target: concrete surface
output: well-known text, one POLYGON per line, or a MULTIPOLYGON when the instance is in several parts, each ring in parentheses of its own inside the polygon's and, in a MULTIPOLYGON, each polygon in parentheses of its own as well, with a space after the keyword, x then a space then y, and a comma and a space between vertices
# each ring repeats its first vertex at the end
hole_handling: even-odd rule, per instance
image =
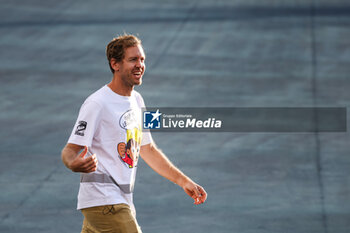
MULTIPOLYGON (((346 0, 328 1, 305 0, 275 1, 240 0, 140 1, 99 1, 85 0, 39 1, 2 0, 0 11, 0 126, 0 159, 0 232, 52 233, 80 232, 82 220, 81 213, 75 210, 79 176, 66 169, 60 160, 60 152, 67 140, 83 100, 91 93, 109 81, 111 77, 105 56, 105 46, 116 35, 124 32, 137 33, 141 38, 147 54, 147 69, 142 86, 137 88, 149 106, 178 107, 302 107, 324 106, 349 107, 350 5, 346 0)), ((157 143, 176 165, 196 181, 205 187, 209 196, 206 204, 198 207, 176 186, 153 172, 144 162, 140 161, 135 192, 135 201, 138 219, 144 233, 230 232, 251 233, 350 233, 350 178, 349 133, 322 133, 311 133, 161 133, 153 135, 157 143)))

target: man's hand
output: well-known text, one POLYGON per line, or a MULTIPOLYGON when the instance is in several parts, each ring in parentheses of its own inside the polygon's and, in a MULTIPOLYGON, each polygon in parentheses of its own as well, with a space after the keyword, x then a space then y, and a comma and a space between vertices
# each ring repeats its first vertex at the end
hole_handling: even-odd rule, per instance
POLYGON ((89 157, 85 157, 88 151, 88 147, 86 145, 84 149, 70 164, 70 169, 75 172, 79 172, 88 173, 96 171, 98 162, 95 154, 89 157))
POLYGON ((192 198, 194 199, 194 204, 199 205, 197 204, 201 204, 205 202, 207 198, 207 194, 204 188, 190 180, 188 180, 183 186, 184 191, 192 198))
POLYGON ((200 186, 194 182, 177 168, 173 165, 163 153, 158 149, 154 143, 150 143, 141 147, 140 154, 144 161, 155 171, 159 174, 183 188, 186 193, 192 198, 194 199, 194 204, 198 205, 204 203, 207 198, 207 194, 204 189, 204 188, 200 186))
POLYGON ((62 159, 65 165, 74 172, 77 172, 88 173, 96 171, 97 167, 98 161, 95 154, 89 157, 85 157, 88 152, 88 148, 87 146, 83 147, 78 145, 72 144, 67 144, 65 148, 63 149, 62 154, 62 159), (79 151, 83 148, 85 149, 79 154, 78 155, 79 151))

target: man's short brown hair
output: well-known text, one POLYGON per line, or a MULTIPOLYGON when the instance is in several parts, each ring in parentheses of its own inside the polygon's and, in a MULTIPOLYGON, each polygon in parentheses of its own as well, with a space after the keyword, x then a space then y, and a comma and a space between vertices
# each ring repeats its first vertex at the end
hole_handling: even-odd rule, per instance
POLYGON ((141 40, 137 37, 133 35, 129 34, 124 34, 115 38, 110 42, 109 43, 106 48, 106 53, 109 64, 110 70, 111 68, 112 73, 114 73, 114 69, 112 68, 110 63, 112 58, 113 58, 118 62, 122 61, 125 55, 125 49, 139 45, 141 45, 141 40))

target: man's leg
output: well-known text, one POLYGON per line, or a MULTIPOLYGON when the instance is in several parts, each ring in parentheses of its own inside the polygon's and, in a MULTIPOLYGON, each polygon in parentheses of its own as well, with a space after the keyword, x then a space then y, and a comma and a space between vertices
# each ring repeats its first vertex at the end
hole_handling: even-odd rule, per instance
POLYGON ((85 218, 83 224, 82 233, 100 233, 104 232, 123 233, 142 233, 140 228, 136 220, 132 214, 129 206, 125 204, 118 204, 116 205, 111 205, 94 207, 83 209, 81 210, 85 218))

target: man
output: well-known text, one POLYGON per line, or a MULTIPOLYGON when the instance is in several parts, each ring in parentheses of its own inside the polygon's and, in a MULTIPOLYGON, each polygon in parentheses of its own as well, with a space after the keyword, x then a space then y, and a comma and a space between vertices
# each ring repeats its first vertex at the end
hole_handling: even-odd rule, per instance
POLYGON ((81 180, 78 197, 78 207, 82 212, 84 216, 82 232, 141 232, 136 220, 132 196, 139 154, 154 171, 182 187, 187 194, 194 199, 195 204, 203 204, 207 197, 205 190, 176 168, 156 146, 149 132, 142 132, 141 123, 141 108, 145 106, 141 95, 133 89, 135 85, 141 85, 143 75, 145 71, 145 55, 140 40, 132 35, 124 35, 112 40, 107 46, 107 57, 113 76, 112 81, 94 93, 86 99, 80 110, 79 115, 67 144, 62 151, 62 161, 72 172, 81 172, 81 180))

